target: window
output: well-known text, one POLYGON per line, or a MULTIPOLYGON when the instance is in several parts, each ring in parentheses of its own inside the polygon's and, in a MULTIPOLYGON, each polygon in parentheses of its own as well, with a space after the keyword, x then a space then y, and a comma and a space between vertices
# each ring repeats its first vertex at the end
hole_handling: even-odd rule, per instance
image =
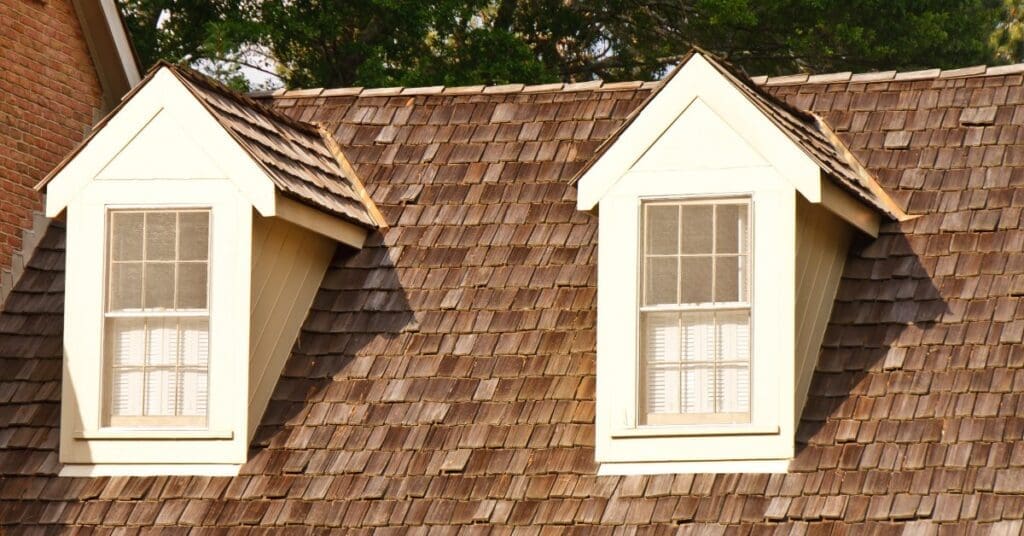
POLYGON ((144 426, 205 427, 207 420, 209 339, 209 313, 208 301, 210 210, 112 210, 108 212, 107 287, 105 314, 107 397, 107 426, 144 426))
POLYGON ((641 328, 640 423, 645 425, 750 423, 751 377, 751 272, 750 199, 728 199, 645 202, 642 207, 642 272, 640 322, 641 328))

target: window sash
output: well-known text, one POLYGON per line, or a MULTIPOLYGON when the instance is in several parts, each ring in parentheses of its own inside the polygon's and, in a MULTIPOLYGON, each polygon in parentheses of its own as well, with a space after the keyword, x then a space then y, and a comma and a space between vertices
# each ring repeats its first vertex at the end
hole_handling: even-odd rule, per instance
MULTIPOLYGON (((107 280, 104 312, 105 354, 104 374, 106 387, 104 418, 107 427, 157 427, 206 428, 209 411, 210 287, 210 252, 212 212, 209 208, 191 208, 119 209, 108 210, 106 254, 107 280), (130 264, 141 266, 140 307, 115 308, 112 300, 115 286, 112 266, 130 264), (152 214, 174 214, 173 259, 147 259, 149 233, 148 222, 152 214), (114 218, 126 214, 141 214, 142 223, 138 259, 115 259, 114 250, 116 237, 114 218), (145 266, 151 264, 172 265, 172 277, 166 282, 171 288, 171 307, 146 308, 146 293, 145 266), (183 281, 178 269, 182 264, 205 267, 205 288, 192 290, 203 293, 206 307, 178 307, 181 295, 180 286, 191 282, 183 281), (130 354, 138 354, 130 364, 115 362, 115 351, 122 342, 117 336, 132 330, 141 331, 141 340, 128 341, 130 354), (183 237, 183 228, 196 222, 186 222, 182 214, 205 214, 205 236, 183 237), (132 409, 130 414, 116 414, 119 393, 114 381, 132 383, 127 407, 132 409), (157 342, 163 346, 159 352, 164 355, 151 362, 151 336, 159 330, 168 340, 157 342), (169 381, 152 392, 154 376, 156 381, 169 381), (169 404, 157 409, 150 406, 154 399, 159 404, 169 404), (127 320, 137 320, 139 324, 123 324, 127 320), (189 349, 189 341, 200 346, 189 349), (166 353, 171 344, 173 356, 166 353), (170 325, 173 335, 166 333, 170 325), (197 322, 200 327, 188 326, 197 322)), ((118 244, 124 256, 125 242, 118 244)), ((138 232, 137 228, 127 228, 126 232, 138 232)))
MULTIPOLYGON (((640 328, 638 380, 638 424, 643 425, 736 424, 750 423, 753 388, 752 343, 752 289, 753 271, 751 267, 753 255, 752 214, 750 198, 742 197, 646 201, 641 204, 640 244, 641 248, 639 303, 640 328), (651 362, 648 345, 650 336, 648 320, 657 313, 677 315, 681 330, 686 313, 703 313, 709 315, 706 327, 714 333, 710 359, 689 359, 682 346, 677 347, 678 354, 668 361, 651 362), (697 253, 683 252, 684 229, 683 207, 692 205, 712 206, 710 222, 703 230, 711 235, 710 251, 697 253), (648 266, 650 259, 675 258, 676 303, 648 303, 651 272, 648 266), (682 264, 685 258, 711 259, 709 300, 689 303, 683 301, 685 276, 682 264), (649 211, 650 207, 674 207, 678 211, 674 221, 676 246, 672 253, 651 253, 652 225, 649 211), (741 359, 732 359, 722 355, 724 345, 721 340, 719 314, 745 312, 746 357, 741 359), (738 215, 743 226, 736 231, 736 252, 719 252, 718 205, 743 205, 743 212, 738 215), (717 301, 717 261, 721 258, 736 258, 739 271, 737 295, 739 300, 717 301), (652 369, 671 376, 673 372, 680 374, 673 386, 671 381, 663 382, 660 388, 674 390, 662 395, 678 398, 674 412, 657 412, 652 409, 652 369), (697 396, 710 396, 713 411, 685 411, 685 401, 697 396), (740 383, 730 387, 721 384, 725 369, 731 368, 746 378, 734 380, 740 383), (690 383, 687 388, 685 374, 703 374, 712 377, 703 384, 690 383), (745 411, 724 411, 730 405, 742 404, 745 397, 745 411), (695 384, 697 389, 708 388, 712 393, 687 393, 695 384), (725 399, 728 393, 737 398, 730 404, 725 399)), ((667 244, 662 236, 662 249, 667 244)))
POLYGON ((642 347, 640 373, 640 420, 642 425, 673 424, 729 424, 750 422, 752 379, 750 335, 751 318, 749 311, 734 311, 730 313, 743 312, 742 322, 729 321, 731 314, 710 311, 697 314, 682 312, 661 312, 644 314, 641 318, 642 347), (727 326, 742 326, 744 334, 730 345, 723 344, 721 339, 727 326), (655 393, 659 387, 662 392, 662 402, 677 411, 657 411, 652 407, 656 402, 655 393), (662 346, 661 360, 653 359, 656 353, 651 351, 654 345, 662 346), (730 370, 734 371, 736 383, 727 383, 730 370), (659 338, 655 332, 659 327, 664 330, 659 338), (745 411, 735 411, 736 406, 745 406, 745 411), (660 386, 655 386, 655 377, 661 381, 660 386), (663 318, 659 326, 656 322, 658 316, 663 318))
POLYGON ((641 203, 640 241, 642 249, 639 275, 640 283, 640 301, 641 309, 675 306, 681 310, 687 308, 703 308, 720 305, 727 307, 749 306, 752 298, 752 252, 753 246, 752 231, 752 205, 749 197, 724 197, 675 200, 652 200, 641 203), (706 231, 711 235, 710 251, 698 253, 684 253, 683 208, 694 206, 712 207, 712 219, 706 231), (649 228, 651 224, 650 215, 651 208, 676 208, 676 245, 674 253, 653 253, 649 228), (683 295, 685 272, 682 265, 684 259, 710 259, 710 300, 686 302, 683 295), (651 304, 650 288, 652 260, 675 259, 675 303, 660 302, 651 304), (719 206, 742 206, 744 228, 737 235, 737 252, 719 252, 718 211, 719 206), (738 269, 742 272, 736 280, 738 300, 718 300, 718 268, 720 259, 736 259, 738 269))

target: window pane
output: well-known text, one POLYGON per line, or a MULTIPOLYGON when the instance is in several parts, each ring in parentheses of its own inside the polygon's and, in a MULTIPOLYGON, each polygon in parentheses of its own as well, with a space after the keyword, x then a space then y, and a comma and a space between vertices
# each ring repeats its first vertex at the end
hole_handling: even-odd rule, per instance
POLYGON ((714 328, 713 313, 687 313, 682 315, 682 360, 692 362, 711 362, 714 358, 714 328))
POLYGON ((647 408, 647 413, 662 413, 667 414, 680 413, 679 403, 680 399, 680 368, 678 364, 668 364, 660 363, 647 366, 646 382, 647 408))
POLYGON ((207 305, 207 263, 179 263, 178 268, 178 298, 177 309, 205 309, 207 305))
POLYGON ((209 212, 180 212, 179 249, 179 260, 207 260, 208 254, 209 220, 209 212))
POLYGON ((716 356, 718 361, 737 361, 750 362, 750 324, 748 311, 720 312, 717 317, 717 331, 718 345, 716 356))
POLYGON ((177 379, 174 369, 148 369, 146 375, 146 407, 145 414, 153 416, 172 416, 176 414, 175 405, 178 390, 177 379))
POLYGON ((145 212, 146 233, 145 240, 145 252, 146 260, 175 260, 176 213, 165 211, 145 212))
POLYGON ((649 205, 647 209, 647 254, 678 254, 679 210, 677 205, 649 205))
POLYGON ((142 305, 142 263, 115 263, 110 265, 110 273, 109 306, 111 310, 141 309, 142 305))
POLYGON ((706 205, 683 204, 681 208, 681 254, 712 254, 712 245, 713 229, 712 225, 713 205, 706 205))
POLYGON ((129 260, 133 261, 142 260, 143 248, 143 214, 138 212, 113 212, 111 216, 111 239, 110 252, 113 260, 122 261, 129 260))
POLYGON ((715 413, 714 394, 714 373, 713 366, 707 365, 693 365, 683 368, 683 382, 682 413, 715 413))
POLYGON ((111 414, 118 416, 135 416, 142 415, 143 372, 139 370, 122 370, 114 369, 112 377, 111 414))
POLYGON ((144 365, 145 347, 145 321, 141 319, 129 318, 113 318, 108 320, 107 331, 107 343, 110 350, 110 360, 115 367, 140 366, 144 365))
POLYGON ((175 265, 171 263, 145 263, 145 286, 144 307, 148 309, 172 309, 174 305, 174 273, 175 265))
POLYGON ((715 264, 715 293, 714 300, 717 302, 731 302, 746 301, 745 290, 745 274, 741 273, 741 259, 738 257, 717 257, 715 264))
POLYGON ((647 305, 664 304, 672 304, 677 303, 678 263, 677 257, 648 257, 647 262, 645 300, 647 305))
POLYGON ((711 279, 712 257, 681 257, 681 296, 680 303, 689 304, 707 303, 712 301, 712 283, 711 279))
POLYGON ((148 341, 146 347, 146 363, 150 366, 175 366, 178 356, 178 343, 177 320, 172 318, 147 318, 148 328, 148 341))
POLYGON ((681 336, 680 332, 679 317, 678 313, 648 313, 644 315, 645 335, 645 354, 647 362, 679 362, 681 353, 680 348, 681 336))
POLYGON ((205 416, 207 411, 207 394, 208 388, 207 379, 207 375, 205 371, 187 370, 181 373, 180 383, 181 387, 181 414, 189 416, 205 416))
POLYGON ((206 367, 208 360, 208 348, 209 344, 208 339, 208 320, 204 318, 202 319, 182 319, 181 324, 181 364, 184 366, 197 366, 206 367))
POLYGON ((724 204, 716 206, 716 220, 715 224, 716 242, 716 253, 747 253, 748 227, 747 221, 748 215, 747 204, 724 204))
POLYGON ((723 365, 719 367, 719 374, 718 387, 719 393, 718 406, 720 412, 731 413, 749 413, 749 382, 750 374, 748 365, 736 365, 723 365))

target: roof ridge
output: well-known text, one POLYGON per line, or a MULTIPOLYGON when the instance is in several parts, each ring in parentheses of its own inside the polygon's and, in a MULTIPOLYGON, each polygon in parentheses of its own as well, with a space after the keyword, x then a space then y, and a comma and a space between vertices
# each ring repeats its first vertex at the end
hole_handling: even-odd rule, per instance
POLYGON ((407 87, 401 86, 377 88, 352 87, 330 88, 307 88, 288 90, 281 88, 274 90, 253 91, 246 94, 252 98, 291 98, 345 96, 402 96, 435 95, 498 94, 521 93, 547 93, 601 90, 606 91, 637 89, 650 89, 660 85, 660 80, 648 81, 605 82, 601 80, 573 83, 521 84, 454 86, 433 86, 407 87))
MULTIPOLYGON (((660 85, 662 80, 644 81, 606 82, 599 80, 569 83, 483 85, 459 86, 402 86, 371 88, 357 87, 284 89, 252 91, 247 94, 251 98, 286 98, 348 96, 392 96, 539 93, 586 91, 602 90, 607 91, 635 89, 652 89, 660 85)), ((775 76, 761 75, 747 77, 757 86, 766 86, 858 82, 911 81, 937 79, 966 78, 1024 73, 1024 63, 1001 65, 979 65, 947 69, 936 68, 907 71, 892 70, 858 72, 844 71, 812 74, 808 73, 795 73, 775 76)))
POLYGON ((813 74, 809 73, 797 73, 774 76, 762 75, 749 77, 755 84, 767 86, 857 82, 861 83, 895 81, 910 81, 940 79, 967 78, 1024 73, 1024 63, 1001 65, 978 65, 946 69, 935 68, 906 71, 893 70, 885 71, 871 71, 854 73, 850 71, 833 72, 813 74))

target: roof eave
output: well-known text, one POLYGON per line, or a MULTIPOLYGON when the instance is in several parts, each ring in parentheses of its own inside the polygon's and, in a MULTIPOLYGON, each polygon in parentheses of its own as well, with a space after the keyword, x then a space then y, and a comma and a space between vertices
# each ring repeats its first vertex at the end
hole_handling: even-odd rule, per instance
POLYGON ((104 103, 107 111, 116 107, 122 96, 129 92, 141 79, 141 67, 121 14, 113 0, 71 0, 81 26, 95 68, 102 87, 104 103))

